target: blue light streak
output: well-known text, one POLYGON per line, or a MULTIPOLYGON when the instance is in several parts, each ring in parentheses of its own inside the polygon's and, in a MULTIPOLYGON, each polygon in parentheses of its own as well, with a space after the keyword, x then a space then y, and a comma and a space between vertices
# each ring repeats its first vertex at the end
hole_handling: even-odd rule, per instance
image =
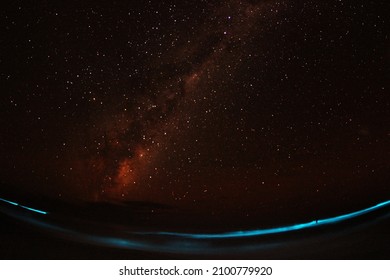
MULTIPOLYGON (((390 205, 390 200, 389 200, 367 208, 357 211, 351 213, 338 216, 324 219, 316 220, 304 223, 284 226, 280 227, 264 229, 247 230, 243 231, 237 231, 221 233, 211 233, 207 234, 201 233, 197 234, 191 233, 163 232, 157 232, 157 235, 163 235, 170 236, 185 238, 196 239, 217 239, 236 238, 240 238, 262 236, 266 235, 275 234, 285 233, 327 225, 338 223, 354 218, 358 217, 363 215, 385 207, 390 205)), ((156 235, 156 233, 149 232, 151 233, 144 232, 144 234, 156 235)))
POLYGON ((45 215, 49 213, 45 211, 44 211, 29 207, 25 206, 15 202, 0 198, 0 201, 10 204, 14 206, 17 206, 23 208, 32 212, 33 212, 45 215))
MULTIPOLYGON (((102 246, 113 247, 132 250, 153 251, 172 253, 203 254, 239 253, 256 252, 260 250, 267 250, 281 246, 280 241, 255 242, 250 240, 242 243, 221 243, 212 241, 227 240, 235 238, 246 238, 283 233, 287 233, 327 225, 343 222, 369 213, 390 206, 390 200, 389 200, 373 206, 357 211, 351 213, 304 223, 280 227, 252 230, 236 231, 221 233, 188 233, 156 231, 152 232, 142 232, 129 230, 125 231, 110 231, 105 234, 97 234, 93 231, 70 228, 69 226, 53 223, 52 219, 48 220, 45 218, 37 216, 25 215, 21 212, 16 212, 12 211, 7 214, 24 221, 57 234, 62 237, 66 237, 77 241, 102 246)), ((2 202, 44 215, 50 213, 43 211, 28 207, 15 202, 0 198, 2 202)))
POLYGON ((12 205, 16 206, 20 205, 18 203, 7 200, 0 198, 0 201, 2 201, 12 205))
POLYGON ((21 207, 30 211, 45 215, 48 213, 45 211, 40 210, 25 206, 21 205, 18 205, 21 207))

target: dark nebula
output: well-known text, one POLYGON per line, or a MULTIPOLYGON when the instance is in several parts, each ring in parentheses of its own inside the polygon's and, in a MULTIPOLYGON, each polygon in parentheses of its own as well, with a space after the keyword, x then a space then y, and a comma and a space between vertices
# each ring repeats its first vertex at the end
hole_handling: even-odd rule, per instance
POLYGON ((170 205, 191 213, 199 213, 211 221, 232 219, 261 221, 264 217, 281 218, 322 215, 361 207, 390 198, 390 183, 389 8, 386 1, 337 0, 325 1, 237 1, 108 1, 88 3, 84 1, 7 1, 1 8, 0 97, 0 115, 1 191, 7 193, 39 196, 66 201, 124 202, 143 201, 170 205))

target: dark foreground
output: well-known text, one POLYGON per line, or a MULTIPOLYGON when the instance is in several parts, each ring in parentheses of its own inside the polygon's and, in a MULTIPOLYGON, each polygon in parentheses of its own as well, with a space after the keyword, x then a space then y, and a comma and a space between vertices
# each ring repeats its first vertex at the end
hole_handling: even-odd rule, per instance
MULTIPOLYGON (((238 239, 237 241, 216 241, 209 250, 201 244, 194 255, 191 249, 188 253, 180 252, 173 253, 165 250, 137 250, 121 248, 116 248, 92 244, 69 234, 59 234, 54 231, 31 225, 23 220, 12 218, 4 211, 0 215, 1 228, 0 233, 0 259, 202 259, 206 258, 217 259, 390 259, 390 244, 388 240, 390 233, 390 223, 389 206, 382 210, 359 219, 316 229, 297 231, 288 234, 274 235, 263 237, 238 239)), ((74 221, 61 217, 61 225, 67 227, 75 227, 74 221)), ((103 232, 98 228, 80 227, 76 230, 88 230, 91 234, 103 232)), ((100 225, 95 222, 90 225, 100 225)), ((160 242, 167 242, 163 238, 160 242)), ((153 241, 159 243, 158 239, 153 241)))

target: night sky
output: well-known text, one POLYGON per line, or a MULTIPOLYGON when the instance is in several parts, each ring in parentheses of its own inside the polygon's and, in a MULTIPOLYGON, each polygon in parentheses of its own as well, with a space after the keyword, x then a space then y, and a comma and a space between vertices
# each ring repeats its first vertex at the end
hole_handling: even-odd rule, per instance
POLYGON ((339 0, 319 1, 245 1, 161 1, 6 1, 0 11, 0 155, 0 190, 18 195, 32 194, 67 201, 121 202, 126 201, 143 201, 159 203, 212 216, 259 217, 264 213, 278 214, 304 210, 306 214, 328 212, 369 205, 390 198, 390 183, 389 6, 385 1, 339 0))

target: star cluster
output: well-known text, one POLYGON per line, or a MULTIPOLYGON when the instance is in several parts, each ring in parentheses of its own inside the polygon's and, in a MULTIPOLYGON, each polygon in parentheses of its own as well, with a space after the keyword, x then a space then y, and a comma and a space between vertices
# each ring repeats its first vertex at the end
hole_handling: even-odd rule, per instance
POLYGON ((293 208, 318 210, 318 205, 354 203, 389 195, 389 96, 388 92, 389 68, 388 18, 383 1, 279 1, 275 0, 184 1, 123 1, 87 4, 83 2, 43 1, 36 3, 7 3, 2 10, 0 67, 1 93, 1 183, 15 191, 40 193, 69 200, 117 201, 138 200, 155 201, 206 212, 215 215, 225 211, 242 216, 250 216, 270 207, 283 211, 293 208))

